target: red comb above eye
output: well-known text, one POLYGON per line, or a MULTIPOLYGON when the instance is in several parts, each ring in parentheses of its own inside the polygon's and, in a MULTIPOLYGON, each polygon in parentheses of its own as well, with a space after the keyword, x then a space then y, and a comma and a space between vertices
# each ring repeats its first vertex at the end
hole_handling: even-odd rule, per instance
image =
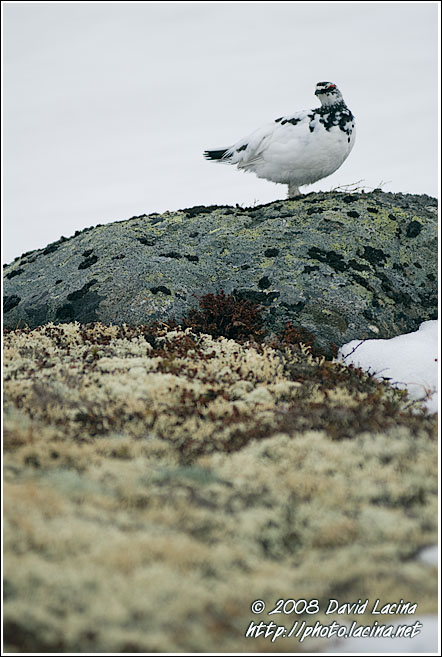
POLYGON ((336 88, 336 85, 332 84, 333 85, 329 85, 328 89, 332 89, 336 88))

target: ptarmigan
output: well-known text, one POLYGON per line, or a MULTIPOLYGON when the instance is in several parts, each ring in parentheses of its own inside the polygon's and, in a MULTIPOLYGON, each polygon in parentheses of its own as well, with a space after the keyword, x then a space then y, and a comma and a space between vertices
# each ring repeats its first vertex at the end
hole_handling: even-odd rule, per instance
POLYGON ((238 169, 253 172, 260 178, 288 185, 288 198, 300 195, 299 186, 311 184, 335 172, 347 158, 353 147, 355 139, 355 123, 353 115, 345 103, 342 95, 336 85, 330 82, 317 82, 315 94, 321 102, 321 106, 310 110, 299 111, 291 115, 281 117, 261 127, 229 148, 205 151, 204 155, 207 159, 230 164, 238 165, 238 169))

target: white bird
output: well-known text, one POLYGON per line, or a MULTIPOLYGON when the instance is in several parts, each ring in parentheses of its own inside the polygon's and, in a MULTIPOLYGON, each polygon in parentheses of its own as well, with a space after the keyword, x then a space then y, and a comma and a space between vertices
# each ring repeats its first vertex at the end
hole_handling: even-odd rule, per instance
POLYGON ((347 158, 353 147, 355 139, 355 123, 353 115, 345 103, 342 95, 336 85, 330 82, 317 82, 315 93, 321 103, 320 107, 301 111, 279 118, 261 127, 229 148, 205 151, 204 155, 207 159, 235 165, 240 169, 254 173, 260 178, 288 185, 288 198, 300 195, 299 186, 310 184, 328 176, 337 170, 347 158))

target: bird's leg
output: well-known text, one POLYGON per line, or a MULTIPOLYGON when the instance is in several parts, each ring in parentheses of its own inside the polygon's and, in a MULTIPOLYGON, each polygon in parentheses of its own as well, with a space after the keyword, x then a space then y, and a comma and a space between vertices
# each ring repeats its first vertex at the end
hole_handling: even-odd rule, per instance
POLYGON ((289 183, 288 186, 288 199, 293 198, 301 195, 300 192, 300 191, 297 185, 293 183, 289 183))

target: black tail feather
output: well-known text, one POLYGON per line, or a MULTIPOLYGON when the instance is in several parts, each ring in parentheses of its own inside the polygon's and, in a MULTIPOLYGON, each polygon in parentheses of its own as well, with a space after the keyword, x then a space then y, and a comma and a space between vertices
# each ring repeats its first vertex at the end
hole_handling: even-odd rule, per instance
POLYGON ((204 151, 204 157, 209 160, 219 160, 223 159, 225 155, 228 151, 230 149, 223 149, 219 150, 212 150, 204 151))

